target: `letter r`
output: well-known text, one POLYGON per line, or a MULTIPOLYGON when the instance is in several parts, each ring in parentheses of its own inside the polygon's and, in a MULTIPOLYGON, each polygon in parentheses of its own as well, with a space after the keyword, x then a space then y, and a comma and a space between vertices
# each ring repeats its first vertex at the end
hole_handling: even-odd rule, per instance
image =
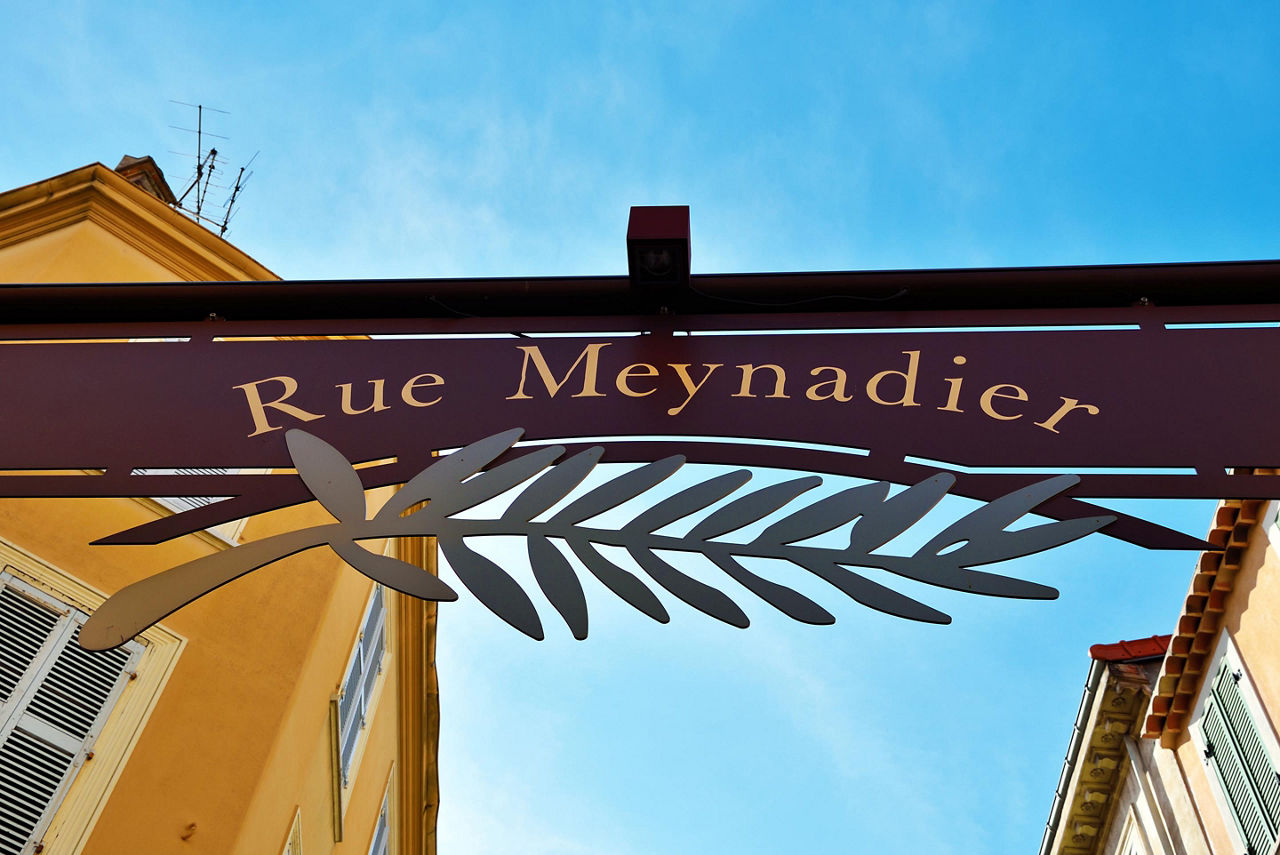
POLYGON ((298 391, 298 382, 292 377, 282 375, 232 387, 244 391, 256 430, 247 436, 251 437, 263 433, 281 429, 279 426, 271 426, 267 420, 265 409, 270 407, 302 421, 308 421, 323 418, 323 414, 314 414, 293 405, 283 402, 298 391), (283 393, 273 401, 263 402, 258 389, 259 384, 278 382, 284 387, 283 393))

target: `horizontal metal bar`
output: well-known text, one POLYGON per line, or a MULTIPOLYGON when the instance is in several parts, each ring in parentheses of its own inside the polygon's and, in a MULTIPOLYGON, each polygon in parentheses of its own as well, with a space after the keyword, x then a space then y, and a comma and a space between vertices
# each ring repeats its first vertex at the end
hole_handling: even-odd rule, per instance
POLYGON ((0 312, 8 324, 41 324, 71 322, 190 321, 214 316, 234 320, 275 320, 569 316, 801 313, 972 309, 1117 307, 1146 302, 1163 306, 1263 303, 1274 301, 1280 278, 1280 260, 1083 266, 693 275, 689 289, 663 293, 633 287, 626 276, 454 279, 316 280, 250 282, 0 284, 0 312))

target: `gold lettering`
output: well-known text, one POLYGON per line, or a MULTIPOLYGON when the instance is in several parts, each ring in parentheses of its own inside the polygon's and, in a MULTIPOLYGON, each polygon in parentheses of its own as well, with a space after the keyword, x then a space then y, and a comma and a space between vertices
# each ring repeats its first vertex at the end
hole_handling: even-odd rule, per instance
POLYGON ((980 407, 984 413, 993 418, 1001 420, 1015 420, 1022 417, 1022 414, 1010 415, 1004 415, 995 411, 992 403, 994 398, 1022 401, 1028 400, 1028 396, 1025 390, 1015 385, 1007 384, 997 384, 987 389, 980 397, 980 407), (1013 395, 1000 391, 1005 389, 1013 390, 1013 395))
POLYGON ((651 364, 641 363, 627 366, 618 375, 616 379, 616 385, 619 391, 630 397, 643 397, 653 394, 657 389, 651 388, 646 391, 638 392, 633 390, 628 382, 631 377, 656 377, 659 373, 657 367, 651 364), (641 371, 638 369, 646 369, 641 371))
POLYGON ((1063 404, 1053 416, 1043 422, 1034 424, 1051 431, 1057 433, 1056 425, 1066 414, 1076 409, 1082 409, 1091 415, 1097 415, 1100 411, 1099 407, 1089 404, 1080 404, 1078 400, 1073 398, 1061 397, 1063 404))
POLYGON ((444 381, 441 376, 433 373, 423 373, 415 376, 405 383, 401 391, 401 396, 405 403, 415 407, 428 407, 440 402, 443 396, 438 396, 431 401, 423 402, 417 399, 413 393, 415 389, 433 387, 443 385, 444 381), (428 377, 430 382, 418 382, 428 377))
POLYGON ((515 394, 507 396, 506 400, 532 399, 524 390, 529 363, 532 361, 549 394, 553 398, 566 383, 580 364, 585 363, 582 391, 574 394, 570 397, 604 397, 603 393, 598 392, 595 387, 598 371, 599 351, 611 343, 597 343, 588 345, 579 355, 560 381, 556 380, 538 346, 519 346, 518 349, 524 352, 519 386, 515 394))
MULTIPOLYGON (((949 392, 946 405, 937 409, 942 411, 961 412, 965 412, 957 406, 963 377, 955 378, 943 378, 949 385, 949 392)), ((964 365, 967 361, 966 357, 958 355, 953 358, 953 363, 959 366, 964 365)))
POLYGON ((702 380, 695 384, 687 370, 692 364, 669 364, 678 375, 687 393, 686 399, 677 407, 669 408, 667 412, 669 416, 674 416, 679 414, 705 382, 709 379, 714 370, 723 364, 702 364, 707 370, 702 380))
POLYGON ((920 351, 903 351, 902 353, 908 356, 908 367, 907 371, 888 370, 877 373, 868 381, 866 389, 869 398, 879 404, 887 406, 898 406, 911 407, 919 405, 914 399, 920 351), (880 382, 888 376, 899 376, 904 378, 904 391, 902 397, 895 401, 891 401, 881 398, 878 391, 880 382))
POLYGON ((834 375, 833 379, 815 383, 806 390, 806 397, 813 401, 832 399, 843 402, 853 399, 851 395, 846 394, 847 373, 841 368, 830 366, 821 366, 810 371, 812 377, 818 377, 821 372, 832 372, 834 375), (820 394, 819 389, 825 386, 831 386, 830 394, 820 394))
POLYGON ((790 398, 784 393, 785 372, 779 365, 773 364, 754 365, 750 364, 736 365, 742 372, 742 379, 740 390, 731 397, 757 397, 750 390, 751 382, 755 372, 761 369, 768 369, 774 372, 775 380, 774 392, 765 396, 769 398, 790 398))
POLYGON ((385 410, 390 408, 384 403, 384 379, 369 380, 373 387, 373 400, 369 407, 361 410, 353 410, 352 399, 352 383, 339 384, 335 387, 341 390, 341 408, 344 413, 354 415, 385 410))
POLYGON ((255 430, 249 437, 280 429, 280 426, 271 426, 267 420, 265 409, 269 407, 302 421, 308 421, 323 418, 324 414, 316 414, 283 402, 298 391, 298 382, 292 377, 282 375, 232 387, 243 390, 254 422, 255 430), (279 382, 285 387, 283 393, 273 401, 263 403, 258 388, 259 384, 279 382))

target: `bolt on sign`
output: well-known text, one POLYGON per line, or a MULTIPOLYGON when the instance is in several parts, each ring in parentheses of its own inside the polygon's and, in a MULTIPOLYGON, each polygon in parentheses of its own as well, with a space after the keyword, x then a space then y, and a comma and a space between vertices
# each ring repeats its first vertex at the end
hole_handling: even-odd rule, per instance
POLYGON ((687 277, 687 245, 663 254, 638 242, 637 259, 663 257, 682 283, 649 287, 644 274, 597 280, 508 280, 19 287, 7 293, 10 323, 0 329, 0 396, 11 402, 0 424, 0 469, 97 469, 98 477, 44 474, 0 477, 0 496, 226 496, 218 501, 100 539, 97 544, 149 544, 272 509, 318 499, 336 522, 244 544, 176 567, 115 592, 79 636, 86 648, 112 648, 221 584, 301 550, 327 547, 364 574, 405 593, 431 600, 456 600, 459 590, 421 569, 363 548, 361 540, 406 535, 434 535, 462 587, 512 626, 537 639, 545 633, 530 592, 474 547, 487 536, 522 537, 537 587, 578 639, 587 635, 587 609, 578 573, 589 573, 626 603, 661 622, 669 617, 656 589, 736 627, 748 625, 737 599, 755 596, 799 622, 834 622, 829 607, 747 569, 749 559, 790 561, 861 605, 908 619, 945 624, 949 616, 868 576, 866 570, 975 594, 1047 600, 1057 590, 979 568, 1046 550, 1096 532, 1154 549, 1212 549, 1199 539, 1089 503, 1092 498, 1277 497, 1276 479, 1236 471, 1280 465, 1266 426, 1280 422, 1280 399, 1271 366, 1280 363, 1280 308, 1256 300, 1280 280, 1280 263, 913 273, 687 277), (907 554, 892 554, 893 542, 949 493, 984 502, 907 554), (722 591, 681 570, 674 551, 711 563, 725 581, 722 591), (140 471, 198 468, 289 469, 272 474, 158 475, 140 471), (867 482, 814 500, 824 474, 859 477, 867 482), (753 487, 751 466, 799 470, 790 480, 753 487), (366 488, 404 484, 381 508, 366 508, 366 488), (1248 402, 1250 418, 1219 419, 1214 401, 1248 402), (501 495, 507 509, 486 517, 467 512, 501 495), (616 526, 596 519, 622 505, 638 509, 616 526), (207 305, 232 307, 215 323, 172 319, 208 315, 207 305), (604 546, 625 549, 640 573, 614 563, 604 546), (847 546, 819 546, 813 537, 847 530, 847 546), (602 461, 640 463, 620 474, 595 471, 602 461), (710 477, 687 462, 741 466, 710 477), (738 533, 769 518, 751 541, 738 533), (1011 529, 1028 513, 1043 520, 1011 529), (82 321, 69 304, 99 319, 82 321))

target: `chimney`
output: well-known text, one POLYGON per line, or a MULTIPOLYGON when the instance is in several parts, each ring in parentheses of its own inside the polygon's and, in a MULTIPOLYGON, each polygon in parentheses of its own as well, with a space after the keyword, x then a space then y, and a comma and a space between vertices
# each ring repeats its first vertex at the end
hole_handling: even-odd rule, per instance
POLYGON ((169 205, 175 205, 177 201, 175 196, 165 179, 162 171, 151 156, 137 157, 125 155, 114 170, 131 183, 147 192, 169 205))
POLYGON ((689 206, 631 206, 627 235, 628 263, 630 285, 636 292, 659 297, 688 289, 690 284, 691 244, 689 206))

